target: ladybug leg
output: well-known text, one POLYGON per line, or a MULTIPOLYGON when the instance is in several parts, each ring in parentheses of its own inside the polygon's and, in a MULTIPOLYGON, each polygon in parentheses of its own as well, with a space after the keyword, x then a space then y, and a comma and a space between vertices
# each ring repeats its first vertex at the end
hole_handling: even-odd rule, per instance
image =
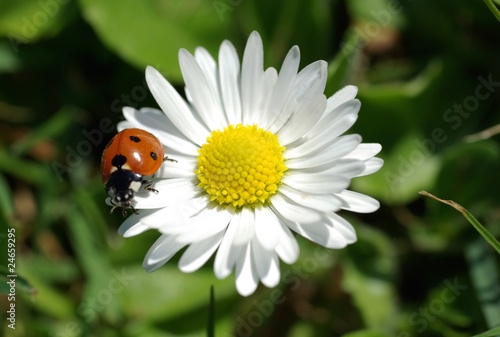
POLYGON ((113 213, 115 209, 119 208, 121 206, 115 205, 110 209, 110 214, 112 214, 113 213))
POLYGON ((175 162, 177 163, 178 161, 174 159, 172 159, 167 156, 166 155, 163 159, 164 163, 166 161, 175 162))
MULTIPOLYGON (((142 183, 143 188, 148 191, 150 191, 156 194, 160 193, 159 192, 159 191, 151 187, 154 183, 154 181, 152 180, 143 180, 142 183)), ((163 159, 163 161, 177 162, 177 160, 169 158, 170 157, 166 156, 163 159)), ((150 176, 153 178, 154 176, 155 175, 150 176)))
MULTIPOLYGON (((124 218, 127 216, 127 212, 126 212, 125 208, 123 208, 121 209, 122 215, 124 218)), ((135 213, 135 210, 134 211, 135 213)))
MULTIPOLYGON (((131 208, 133 213, 138 215, 139 213, 131 204, 130 206, 130 210, 131 208)), ((122 213, 124 217, 127 215, 125 208, 122 208, 122 213)))
MULTIPOLYGON (((123 217, 126 217, 128 215, 126 210, 128 209, 119 205, 115 205, 111 208, 110 213, 111 214, 113 213, 115 209, 120 208, 121 208, 121 212, 123 217)), ((131 204, 130 206, 130 210, 131 208, 134 214, 139 214, 139 213, 131 204)))
POLYGON ((143 182, 143 186, 145 190, 150 191, 158 195, 159 191, 151 187, 153 184, 154 183, 153 180, 144 180, 143 182))

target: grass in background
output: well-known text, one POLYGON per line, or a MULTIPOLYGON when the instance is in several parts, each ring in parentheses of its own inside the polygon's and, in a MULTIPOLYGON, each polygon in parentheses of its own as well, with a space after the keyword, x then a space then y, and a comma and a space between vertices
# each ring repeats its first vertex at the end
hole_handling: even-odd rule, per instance
POLYGON ((215 336, 474 336, 499 325, 499 258, 459 213, 417 195, 422 188, 465 205, 495 238, 500 235, 498 198, 500 162, 499 135, 493 134, 470 142, 468 137, 500 124, 499 25, 494 15, 482 1, 339 1, 159 1, 147 2, 25 0, 0 4, 0 277, 0 313, 5 336, 207 336, 209 316, 215 336), (214 55, 223 39, 231 39, 240 54, 250 32, 257 29, 263 38, 267 66, 278 67, 289 48, 296 43, 301 49, 302 65, 322 58, 330 63, 326 96, 346 84, 357 84, 362 107, 354 132, 364 135, 364 142, 379 142, 383 147, 384 168, 374 175, 353 180, 353 188, 381 200, 382 208, 374 214, 356 217, 344 213, 356 227, 360 241, 341 251, 326 250, 301 239, 299 261, 291 266, 282 265, 282 283, 274 289, 261 288, 249 298, 238 296, 231 278, 221 281, 214 278, 211 261, 193 275, 178 272, 175 259, 151 275, 141 268, 142 258, 159 234, 153 232, 125 240, 115 232, 123 220, 120 213, 110 215, 99 173, 100 154, 121 118, 121 106, 156 106, 144 81, 145 65, 153 65, 182 90, 177 49, 204 46, 214 55), (8 228, 15 228, 16 330, 9 328, 8 228), (216 297, 210 300, 211 284, 216 297))

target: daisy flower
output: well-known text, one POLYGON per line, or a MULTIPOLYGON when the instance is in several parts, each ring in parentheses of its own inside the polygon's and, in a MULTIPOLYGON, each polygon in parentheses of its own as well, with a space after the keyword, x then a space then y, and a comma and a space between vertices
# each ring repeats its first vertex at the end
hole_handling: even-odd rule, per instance
POLYGON ((123 109, 126 120, 118 125, 119 130, 135 127, 152 132, 165 147, 169 157, 177 159, 177 163, 165 162, 156 174, 154 187, 160 193, 140 192, 136 195, 134 207, 140 213, 131 215, 119 228, 119 233, 128 238, 150 229, 157 229, 162 234, 147 253, 143 265, 148 272, 162 266, 178 252, 186 247, 179 261, 179 269, 184 272, 195 272, 215 253, 214 272, 218 279, 227 278, 235 269, 236 289, 242 296, 253 294, 260 282, 269 287, 275 287, 280 281, 280 259, 290 265, 298 259, 299 249, 294 235, 298 234, 324 247, 339 249, 357 240, 353 225, 335 213, 341 209, 365 214, 379 209, 379 201, 348 189, 351 179, 376 172, 384 162, 375 156, 381 149, 380 144, 364 144, 358 134, 342 135, 355 123, 360 107, 356 86, 346 86, 327 99, 323 93, 327 76, 327 63, 323 61, 314 62, 299 71, 300 50, 296 45, 289 50, 279 72, 273 67, 263 69, 263 42, 257 32, 253 32, 247 41, 241 64, 234 46, 226 40, 221 44, 217 63, 205 48, 196 48, 194 55, 183 49, 179 50, 179 63, 185 83, 185 100, 157 70, 151 67, 146 68, 147 84, 162 111, 150 108, 137 110, 129 107, 123 109))

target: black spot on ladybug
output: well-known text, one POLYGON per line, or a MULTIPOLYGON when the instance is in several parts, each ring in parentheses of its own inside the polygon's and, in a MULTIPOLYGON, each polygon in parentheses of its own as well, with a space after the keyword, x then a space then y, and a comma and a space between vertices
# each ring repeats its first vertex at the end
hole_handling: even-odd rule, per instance
POLYGON ((139 143, 141 140, 139 137, 135 136, 134 137, 133 135, 129 137, 132 142, 139 143))
POLYGON ((117 155, 116 154, 112 160, 112 165, 118 168, 120 168, 127 162, 127 158, 124 156, 120 154, 117 155))
POLYGON ((150 151, 150 155, 152 159, 156 161, 157 159, 157 154, 156 153, 152 151, 151 153, 150 151))

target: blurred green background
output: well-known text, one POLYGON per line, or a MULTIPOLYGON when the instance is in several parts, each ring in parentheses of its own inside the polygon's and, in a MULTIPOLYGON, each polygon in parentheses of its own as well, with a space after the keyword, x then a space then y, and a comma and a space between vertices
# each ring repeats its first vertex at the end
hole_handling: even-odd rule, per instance
POLYGON ((432 200, 422 198, 417 192, 424 189, 446 199, 452 199, 466 207, 497 237, 500 233, 499 183, 500 151, 499 135, 479 133, 500 124, 500 24, 482 0, 288 0, 178 0, 166 1, 32 0, 0 1, 0 293, 0 335, 13 336, 205 336, 208 319, 210 284, 215 286, 215 336, 347 336, 351 337, 418 336, 472 336, 500 324, 499 258, 456 210, 432 200), (125 240, 115 231, 123 220, 120 212, 110 215, 99 173, 100 154, 121 119, 121 106, 157 106, 145 84, 144 67, 152 64, 182 91, 183 84, 177 60, 177 49, 204 46, 215 56, 223 39, 232 40, 241 55, 247 38, 253 29, 259 31, 264 41, 266 66, 279 68, 287 50, 297 43, 302 51, 301 68, 318 58, 330 62, 327 97, 346 84, 357 84, 362 107, 359 120, 351 132, 361 133, 364 141, 382 143, 385 165, 377 174, 353 180, 352 188, 381 200, 381 209, 372 215, 342 214, 355 225, 360 241, 341 251, 326 250, 298 237, 301 250, 299 261, 292 266, 282 264, 282 283, 273 290, 261 286, 254 295, 244 299, 236 293, 233 276, 221 281, 214 278, 211 259, 200 271, 186 275, 177 270, 175 259, 150 275, 140 267, 146 252, 159 234, 153 231, 125 240), (16 330, 9 328, 8 247, 8 228, 15 228, 16 330))

